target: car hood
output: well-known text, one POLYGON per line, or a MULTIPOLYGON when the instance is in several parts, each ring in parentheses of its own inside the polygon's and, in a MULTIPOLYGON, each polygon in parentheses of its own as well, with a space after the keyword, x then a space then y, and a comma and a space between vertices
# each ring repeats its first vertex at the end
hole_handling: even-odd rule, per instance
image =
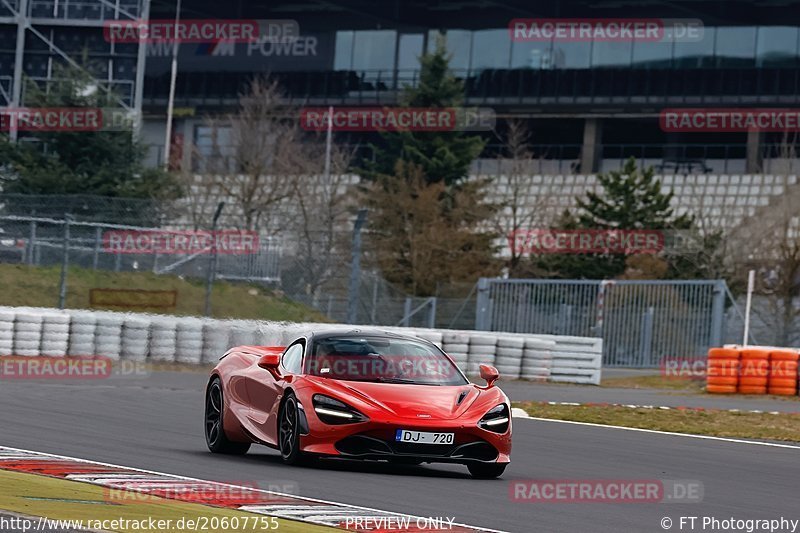
MULTIPOLYGON (((473 384, 454 386, 438 386, 407 384, 380 383, 340 380, 316 377, 307 377, 316 384, 321 394, 326 392, 334 397, 352 404, 348 399, 353 398, 368 404, 374 409, 378 409, 398 417, 418 420, 425 419, 451 420, 462 416, 484 391, 473 384)), ((352 407, 361 408, 357 404, 352 407)))

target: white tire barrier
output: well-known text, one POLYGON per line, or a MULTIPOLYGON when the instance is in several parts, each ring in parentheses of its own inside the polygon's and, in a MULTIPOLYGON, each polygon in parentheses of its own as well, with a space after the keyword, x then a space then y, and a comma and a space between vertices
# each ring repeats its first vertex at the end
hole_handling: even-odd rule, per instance
POLYGON ((16 314, 14 326, 14 336, 13 343, 14 355, 25 356, 39 356, 41 347, 41 338, 43 323, 43 318, 41 314, 30 312, 20 312, 16 314))
POLYGON ((203 335, 202 362, 207 363, 216 364, 222 355, 224 355, 232 346, 230 339, 230 332, 231 328, 230 324, 226 322, 208 320, 203 325, 203 335))
POLYGON ((246 321, 236 321, 231 330, 230 336, 231 346, 252 345, 256 345, 256 336, 257 324, 246 321))
POLYGON ((94 313, 86 312, 71 313, 70 334, 67 353, 71 356, 88 356, 96 354, 95 345, 95 337, 97 317, 94 313))
POLYGON ((203 324, 200 319, 190 318, 178 320, 176 331, 176 361, 183 363, 200 363, 202 359, 203 339, 203 324))
POLYGON ((469 345, 470 339, 470 335, 465 332, 453 330, 444 330, 442 333, 442 342, 445 344, 469 345))
POLYGON ((520 375, 523 355, 523 351, 524 339, 499 337, 494 364, 501 376, 507 379, 518 379, 520 375))
POLYGON ((124 321, 123 315, 119 314, 105 313, 101 314, 97 314, 97 323, 95 333, 95 349, 97 355, 115 360, 119 359, 121 355, 122 341, 122 329, 124 321))
POLYGON ((326 329, 345 332, 357 329, 376 329, 418 336, 442 347, 460 368, 470 375, 478 375, 480 364, 495 365, 504 378, 546 379, 550 381, 600 384, 602 340, 596 338, 467 331, 399 328, 372 328, 360 326, 325 324, 304 324, 238 320, 225 321, 138 314, 80 311, 59 311, 52 308, 0 308, 0 355, 95 355, 136 360, 149 358, 155 361, 180 361, 190 363, 214 363, 231 347, 241 345, 284 346, 306 331, 326 329))
POLYGON ((147 319, 128 316, 124 320, 121 341, 121 358, 136 361, 142 361, 146 360, 149 349, 149 342, 151 325, 151 321, 147 319))
POLYGON ((267 323, 258 326, 256 332, 255 339, 256 345, 263 346, 270 346, 274 347, 281 346, 285 346, 283 336, 274 323, 267 323))
POLYGON ((466 344, 444 344, 442 348, 444 352, 448 354, 459 366, 462 370, 466 369, 466 365, 469 357, 469 345, 465 343, 466 344))
POLYGON ((528 337, 524 343, 523 354, 520 372, 520 378, 534 380, 549 380, 550 376, 553 359, 552 351, 556 345, 555 341, 528 337))
POLYGON ((415 335, 420 338, 428 341, 438 346, 438 347, 442 347, 443 341, 443 334, 440 332, 428 329, 426 330, 419 330, 415 332, 415 335))
POLYGON ((496 335, 482 334, 471 334, 469 340, 469 347, 467 365, 467 373, 470 375, 479 375, 479 365, 482 364, 494 365, 498 339, 496 335))
POLYGON ((149 356, 152 361, 175 361, 176 355, 177 325, 176 319, 169 317, 158 317, 152 321, 149 348, 149 356))
POLYGON ((555 345, 552 351, 552 364, 550 372, 550 381, 558 382, 581 383, 599 385, 601 376, 602 354, 602 339, 581 337, 541 335, 542 339, 553 340, 555 345))
POLYGON ((70 317, 66 314, 48 314, 43 316, 43 322, 40 355, 51 357, 64 357, 67 353, 69 344, 70 326, 70 317))
POLYGON ((13 355, 13 348, 15 312, 11 311, 0 311, 0 356, 8 356, 13 355))

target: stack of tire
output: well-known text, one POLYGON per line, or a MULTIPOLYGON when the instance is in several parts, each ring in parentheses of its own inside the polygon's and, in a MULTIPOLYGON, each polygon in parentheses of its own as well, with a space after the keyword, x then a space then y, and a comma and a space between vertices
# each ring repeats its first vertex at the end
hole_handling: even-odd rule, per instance
POLYGON ((494 365, 498 340, 496 335, 482 334, 471 334, 469 338, 470 339, 467 363, 467 375, 476 376, 480 374, 479 364, 485 364, 494 365))
POLYGON ((203 325, 203 334, 202 363, 216 364, 220 357, 232 347, 230 340, 230 331, 231 327, 229 323, 215 320, 216 321, 206 321, 203 325))
POLYGON ((25 356, 40 356, 40 352, 43 322, 43 317, 41 313, 29 311, 17 312, 15 318, 13 343, 14 355, 25 356))
POLYGON ((121 350, 122 358, 135 361, 144 361, 147 357, 149 350, 149 342, 151 321, 147 319, 133 316, 126 316, 124 319, 121 340, 121 350))
POLYGON ((524 350, 525 339, 521 337, 505 336, 500 336, 498 340, 494 365, 497 369, 500 375, 505 379, 519 379, 521 372, 521 367, 524 350))
POLYGON ((462 371, 466 371, 469 354, 469 342, 470 338, 468 334, 456 331, 445 331, 442 335, 442 350, 446 353, 453 359, 462 371))
POLYGON ((254 322, 238 320, 234 323, 231 329, 230 338, 231 346, 256 345, 258 325, 254 322))
POLYGON ((95 314, 90 312, 72 312, 70 319, 68 355, 73 356, 91 356, 96 354, 95 345, 95 335, 97 323, 97 318, 95 314))
POLYGON ((783 350, 773 349, 769 354, 769 363, 770 365, 768 383, 768 394, 783 395, 789 396, 796 395, 798 391, 798 361, 800 354, 795 350, 791 350, 787 349, 783 350))
POLYGON ((711 348, 708 353, 707 374, 707 378, 706 391, 712 393, 733 393, 737 392, 740 361, 740 349, 731 347, 724 348, 711 348))
POLYGON ((740 355, 739 378, 737 386, 737 392, 744 394, 766 394, 768 386, 769 372, 769 358, 770 350, 765 348, 751 347, 741 348, 740 355))
POLYGON ((177 320, 170 317, 160 316, 154 318, 151 324, 151 337, 149 349, 149 358, 154 361, 175 361, 177 336, 177 320))
POLYGON ((178 321, 176 329, 176 360, 181 363, 198 364, 201 362, 203 345, 203 325, 202 320, 195 318, 185 318, 178 321))
POLYGON ((42 334, 41 346, 40 351, 41 355, 51 357, 65 357, 68 351, 70 332, 70 316, 63 313, 50 313, 43 315, 42 334))
POLYGON ((0 356, 9 356, 14 354, 14 347, 13 343, 14 337, 14 330, 15 312, 8 310, 2 310, 0 313, 0 356))
POLYGON ((551 374, 551 370, 553 363, 553 354, 552 352, 556 345, 555 341, 531 338, 526 338, 524 346, 520 375, 521 379, 536 380, 548 380, 551 374))
POLYGON ((122 331, 124 320, 123 315, 112 313, 96 313, 97 321, 95 333, 95 350, 97 355, 115 360, 120 359, 122 348, 122 331))
POLYGON ((415 332, 416 336, 432 343, 441 348, 443 344, 443 335, 441 332, 430 330, 419 330, 415 332))
POLYGON ((255 344, 259 346, 268 346, 273 347, 282 346, 286 346, 285 341, 288 336, 289 332, 284 332, 277 327, 275 323, 270 322, 266 323, 263 323, 258 326, 255 337, 255 344))

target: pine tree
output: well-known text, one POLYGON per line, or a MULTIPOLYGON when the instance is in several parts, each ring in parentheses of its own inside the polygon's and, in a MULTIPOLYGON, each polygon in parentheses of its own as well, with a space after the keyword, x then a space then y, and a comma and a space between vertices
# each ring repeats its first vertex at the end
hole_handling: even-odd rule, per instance
MULTIPOLYGON (((376 176, 393 174, 399 160, 412 164, 420 168, 429 183, 443 182, 447 186, 457 184, 467 176, 471 162, 483 151, 484 142, 479 136, 469 135, 462 131, 431 132, 409 131, 388 132, 382 135, 384 146, 373 146, 375 162, 365 162, 364 176, 375 180, 376 176)), ((418 86, 405 89, 400 105, 408 108, 457 108, 463 104, 464 87, 462 82, 455 77, 449 67, 450 60, 443 38, 439 37, 434 52, 425 54, 420 59, 420 76, 418 86)))
MULTIPOLYGON (((686 214, 676 215, 671 205, 673 192, 664 192, 660 180, 656 179, 653 167, 640 169, 634 158, 629 158, 621 169, 598 175, 597 179, 602 188, 601 192, 590 192, 577 200, 578 210, 576 214, 565 212, 558 225, 559 229, 644 230, 691 230, 694 225, 693 218, 686 214)), ((570 254, 533 257, 531 270, 542 276, 564 279, 606 279, 619 277, 625 272, 628 255, 607 253, 603 254, 570 254)), ((677 277, 675 266, 687 266, 680 261, 668 266, 666 277, 677 277)))
MULTIPOLYGON (((3 193, 38 194, 85 194, 137 198, 174 198, 180 193, 179 188, 171 176, 159 169, 151 169, 144 166, 145 147, 134 137, 131 129, 92 131, 46 131, 22 134, 24 141, 12 142, 5 138, 0 139, 0 157, 4 162, 0 175, 3 193)), ((28 79, 27 106, 33 108, 107 108, 111 99, 84 70, 72 66, 60 67, 55 76, 60 80, 45 90, 28 79)))

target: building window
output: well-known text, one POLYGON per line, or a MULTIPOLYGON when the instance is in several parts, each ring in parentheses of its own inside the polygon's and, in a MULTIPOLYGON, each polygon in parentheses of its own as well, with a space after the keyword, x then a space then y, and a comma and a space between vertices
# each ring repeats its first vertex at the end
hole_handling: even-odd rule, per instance
POLYGON ((756 27, 718 27, 715 48, 716 63, 718 67, 750 67, 755 65, 755 51, 756 27))
POLYGON ((758 28, 756 51, 756 67, 794 67, 797 65, 798 47, 798 28, 794 27, 777 26, 775 27, 762 27, 758 28))

